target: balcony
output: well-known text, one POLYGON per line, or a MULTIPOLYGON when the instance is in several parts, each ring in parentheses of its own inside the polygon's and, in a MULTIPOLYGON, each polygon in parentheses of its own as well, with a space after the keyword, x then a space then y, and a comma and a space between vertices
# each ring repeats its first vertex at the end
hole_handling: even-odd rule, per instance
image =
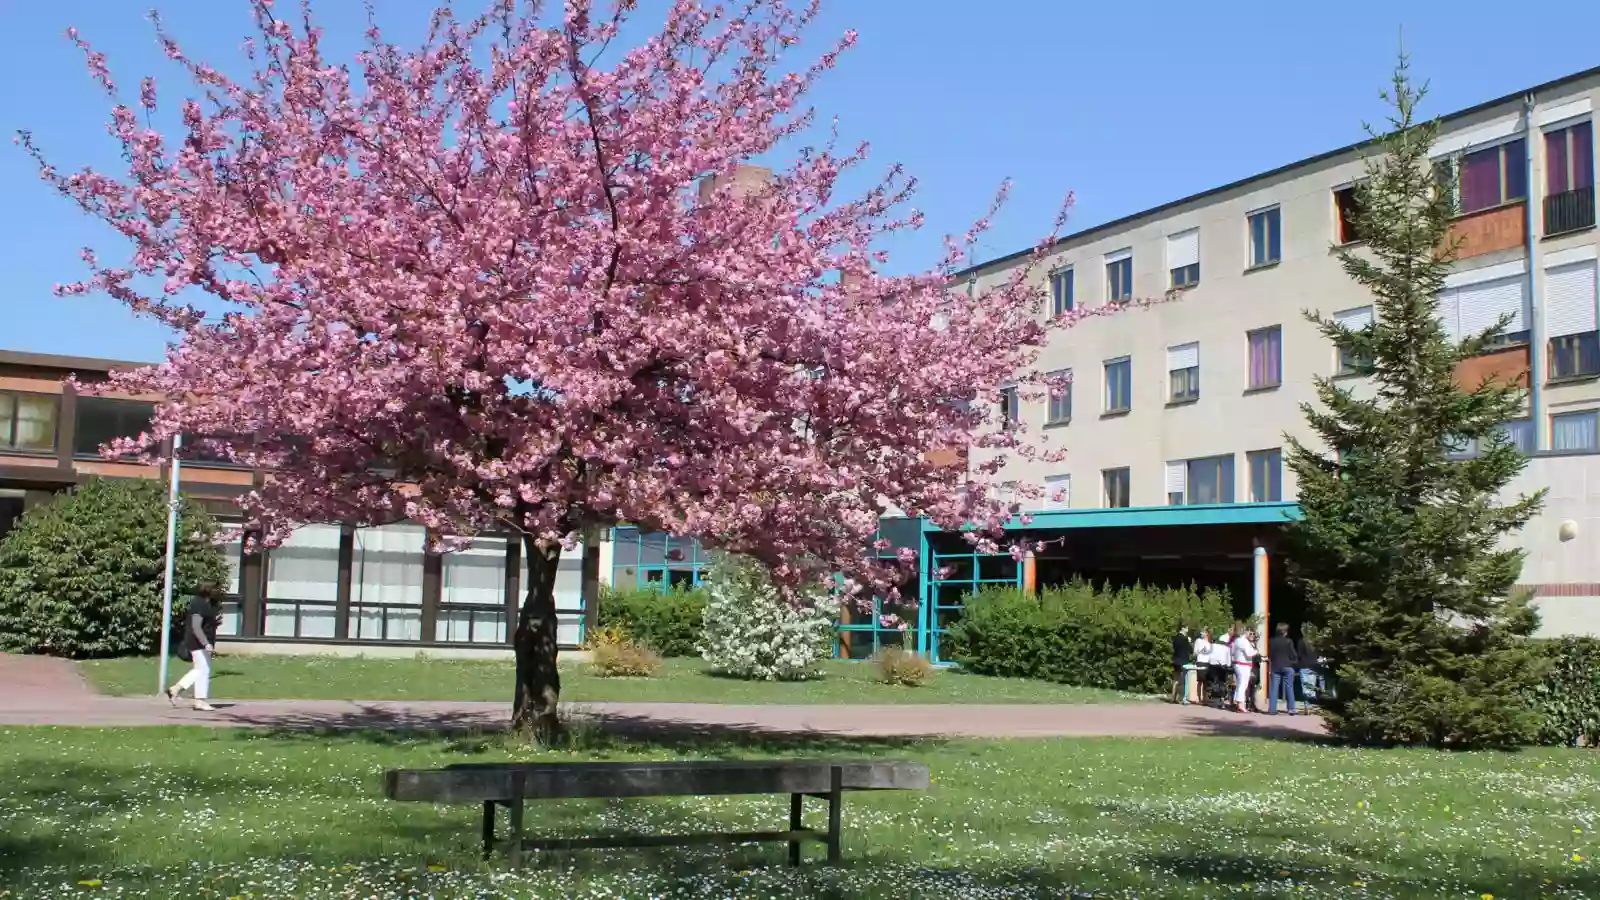
POLYGON ((1451 224, 1451 237, 1461 239, 1457 258, 1464 259, 1521 246, 1524 239, 1524 201, 1518 200, 1514 202, 1461 215, 1451 224))
POLYGON ((1549 236, 1573 232, 1593 227, 1596 223, 1595 191, 1593 185, 1547 196, 1544 200, 1544 235, 1549 236))
POLYGON ((1512 384, 1525 388, 1529 385, 1530 349, 1527 343, 1487 351, 1481 355, 1462 360, 1456 368, 1455 381, 1462 391, 1474 391, 1486 381, 1504 384, 1512 384))

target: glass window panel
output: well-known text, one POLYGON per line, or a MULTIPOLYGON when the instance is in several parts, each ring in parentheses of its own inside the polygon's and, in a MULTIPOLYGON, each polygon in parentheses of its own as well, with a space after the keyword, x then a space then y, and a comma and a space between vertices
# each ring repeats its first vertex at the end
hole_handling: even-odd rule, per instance
POLYGON ((357 529, 354 538, 355 544, 352 583, 352 603, 367 604, 421 605, 426 531, 422 526, 406 523, 357 529))
POLYGON ((470 547, 442 556, 441 602, 447 604, 470 604, 503 606, 505 602, 505 562, 508 538, 501 536, 477 536, 470 547))
POLYGON ((80 397, 77 402, 76 425, 74 440, 74 453, 81 456, 97 456, 101 446, 118 438, 135 437, 148 430, 154 410, 154 404, 97 397, 80 397))
POLYGON ((300 638, 334 638, 338 609, 334 606, 314 605, 302 605, 300 611, 300 638))
POLYGON ((331 602, 337 600, 338 558, 340 530, 338 525, 310 524, 295 530, 283 544, 269 551, 266 561, 268 577, 266 598, 280 600, 318 600, 331 602))
POLYGON ((0 394, 0 449, 40 452, 53 451, 56 446, 58 400, 54 396, 22 394, 0 394))
POLYGON ((1465 155, 1462 160, 1460 184, 1460 208, 1464 214, 1498 205, 1501 201, 1501 148, 1493 147, 1465 155))
POLYGON ((265 636, 274 637, 295 637, 296 606, 292 603, 279 603, 269 601, 266 605, 266 613, 263 625, 263 632, 265 636))
POLYGON ((1578 451, 1595 450, 1600 444, 1600 418, 1594 410, 1552 416, 1552 449, 1560 451, 1578 451))
POLYGON ((1526 143, 1522 138, 1508 143, 1501 146, 1505 188, 1501 202, 1509 202, 1527 197, 1527 170, 1526 143))

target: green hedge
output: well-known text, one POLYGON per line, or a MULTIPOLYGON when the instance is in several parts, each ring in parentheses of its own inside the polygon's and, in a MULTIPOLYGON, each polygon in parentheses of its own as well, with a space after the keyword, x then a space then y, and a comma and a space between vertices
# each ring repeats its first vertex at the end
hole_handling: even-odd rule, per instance
POLYGON ((664 656, 691 656, 697 653, 696 646, 700 638, 707 597, 703 590, 678 588, 663 590, 648 588, 617 589, 607 586, 602 588, 599 606, 599 622, 602 627, 619 627, 633 640, 664 656))
POLYGON ((1172 667, 1171 637, 1176 623, 1224 630, 1232 620, 1232 602, 1228 591, 1136 587, 1098 590, 1086 583, 1073 583, 1030 596, 1014 589, 991 589, 968 598, 963 616, 941 640, 941 646, 967 670, 981 674, 1042 679, 1071 685, 1160 694, 1169 687, 1172 667))
POLYGON ((1559 746, 1587 745, 1600 747, 1600 640, 1589 636, 1533 641, 1548 665, 1545 676, 1529 697, 1530 704, 1539 715, 1541 724, 1535 740, 1541 744, 1559 746))

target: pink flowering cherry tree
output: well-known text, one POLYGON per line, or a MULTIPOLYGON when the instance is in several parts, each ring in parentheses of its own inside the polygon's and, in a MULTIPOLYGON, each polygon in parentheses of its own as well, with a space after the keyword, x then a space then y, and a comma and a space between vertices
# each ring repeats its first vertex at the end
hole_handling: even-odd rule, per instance
POLYGON ((558 19, 507 0, 471 21, 438 10, 419 49, 395 47, 373 25, 352 69, 326 59, 308 7, 286 20, 269 0, 254 0, 259 35, 244 45, 255 75, 235 81, 187 54, 156 20, 157 37, 194 86, 170 134, 154 129, 159 93, 149 78, 125 104, 103 56, 70 31, 114 105, 110 129, 128 160, 125 175, 55 169, 28 134, 21 135, 47 182, 132 241, 132 259, 115 267, 84 251, 90 275, 59 293, 105 292, 176 332, 163 364, 114 375, 110 389, 164 395, 149 433, 107 452, 150 456, 173 434, 208 436, 196 447, 271 472, 264 486, 240 500, 253 532, 270 547, 304 521, 421 522, 442 552, 485 530, 520 534, 530 574, 515 630, 514 722, 528 728, 554 725, 559 689, 553 585, 560 554, 588 530, 626 521, 760 560, 785 587, 841 572, 855 591, 888 588, 872 542, 879 516, 892 508, 953 528, 975 524, 974 541, 991 546, 1010 510, 993 498, 1005 456, 1048 452, 993 419, 1003 382, 1036 399, 1051 388, 1031 366, 1051 331, 1111 307, 1046 319, 1033 264, 982 292, 951 284, 959 244, 930 272, 886 277, 874 240, 922 221, 903 208, 913 185, 895 169, 857 198, 835 196, 840 175, 864 162, 866 149, 795 148, 782 168, 756 180, 742 164, 795 143, 814 118, 801 100, 855 38, 852 32, 802 70, 780 64, 817 11, 781 0, 748 0, 733 11, 677 0, 659 31, 629 49, 614 44, 634 4, 568 0, 558 19))

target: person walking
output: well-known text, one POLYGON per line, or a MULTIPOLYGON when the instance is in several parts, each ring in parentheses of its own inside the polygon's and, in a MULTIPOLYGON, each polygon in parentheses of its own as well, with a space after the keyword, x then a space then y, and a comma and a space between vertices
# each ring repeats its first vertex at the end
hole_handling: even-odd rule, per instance
POLYGON ((1288 715, 1295 715, 1297 711, 1294 684, 1298 666, 1295 642, 1289 637, 1289 623, 1281 622, 1276 625, 1274 634, 1268 641, 1268 662, 1270 669, 1268 715, 1276 715, 1280 695, 1286 696, 1288 715))
POLYGON ((1311 701, 1317 696, 1321 685, 1320 672, 1320 660, 1313 644, 1306 633, 1306 626, 1302 626, 1301 636, 1296 643, 1298 686, 1301 692, 1301 700, 1303 704, 1303 713, 1311 714, 1311 701))
POLYGON ((1193 649, 1188 636, 1187 627, 1180 623, 1176 628, 1171 640, 1173 655, 1174 677, 1170 694, 1173 702, 1188 706, 1188 676, 1191 666, 1193 649))
POLYGON ((203 585, 194 593, 184 617, 180 656, 186 656, 191 663, 191 669, 175 684, 166 690, 167 699, 175 707, 180 694, 187 690, 192 691, 193 708, 198 711, 214 711, 215 707, 208 703, 212 660, 214 659, 216 635, 220 620, 221 589, 214 585, 203 585))
POLYGON ((1208 662, 1208 674, 1214 690, 1215 702, 1218 708, 1224 708, 1228 705, 1230 688, 1229 677, 1231 666, 1231 643, 1232 635, 1227 633, 1219 633, 1212 642, 1208 662))
POLYGON ((1205 705, 1207 693, 1207 683, 1209 679, 1209 667, 1211 651, 1210 629, 1201 629, 1193 644, 1192 652, 1193 670, 1195 674, 1197 699, 1201 705, 1205 705))
POLYGON ((1255 646, 1254 631, 1246 631, 1237 635, 1232 642, 1231 653, 1235 679, 1234 692, 1234 710, 1241 713, 1248 712, 1246 705, 1255 662, 1258 652, 1255 646))

